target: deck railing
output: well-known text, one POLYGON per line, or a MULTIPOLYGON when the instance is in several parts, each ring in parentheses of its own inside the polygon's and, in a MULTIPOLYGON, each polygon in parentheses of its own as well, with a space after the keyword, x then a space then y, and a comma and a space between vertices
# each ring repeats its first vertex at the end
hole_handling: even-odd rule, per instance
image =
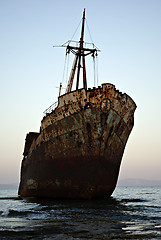
POLYGON ((53 111, 55 110, 55 109, 58 105, 58 101, 54 103, 48 108, 43 112, 43 115, 44 117, 49 114, 53 111))

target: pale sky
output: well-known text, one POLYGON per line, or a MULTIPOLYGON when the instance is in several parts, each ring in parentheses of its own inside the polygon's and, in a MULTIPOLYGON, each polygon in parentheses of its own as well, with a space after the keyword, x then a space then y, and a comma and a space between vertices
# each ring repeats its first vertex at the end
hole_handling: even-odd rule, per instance
MULTIPOLYGON (((73 0, 64 1, 44 0, 0 0, 0 107, 1 113, 0 136, 0 184, 7 183, 19 182, 20 174, 20 169, 26 134, 31 131, 39 131, 40 125, 44 110, 57 100, 59 83, 62 81, 65 55, 65 49, 61 48, 53 48, 52 45, 61 45, 71 38, 82 17, 83 8, 86 8, 86 16, 92 39, 97 47, 101 50, 98 61, 99 77, 99 85, 108 82, 114 84, 120 91, 125 92, 136 102, 137 106, 135 114, 135 124, 127 144, 122 161, 119 178, 143 178, 151 180, 161 180, 161 0, 83 0, 79 1, 73 0)), ((88 78, 88 86, 93 87, 93 77, 89 71, 88 78)), ((80 31, 78 29, 78 41, 80 31)))

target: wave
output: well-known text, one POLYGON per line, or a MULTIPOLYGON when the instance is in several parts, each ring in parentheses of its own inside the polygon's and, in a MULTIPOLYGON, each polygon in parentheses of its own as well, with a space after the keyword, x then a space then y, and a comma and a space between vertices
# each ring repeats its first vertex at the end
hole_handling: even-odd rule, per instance
POLYGON ((15 210, 11 209, 5 209, 5 210, 0 212, 1 217, 26 217, 30 215, 36 214, 38 213, 34 210, 20 211, 15 210))
POLYGON ((32 220, 41 220, 46 219, 46 220, 50 218, 50 214, 47 213, 49 212, 44 212, 43 210, 43 212, 40 210, 20 210, 22 211, 11 209, 7 209, 2 212, 1 210, 0 213, 0 218, 16 218, 14 219, 18 218, 32 220))

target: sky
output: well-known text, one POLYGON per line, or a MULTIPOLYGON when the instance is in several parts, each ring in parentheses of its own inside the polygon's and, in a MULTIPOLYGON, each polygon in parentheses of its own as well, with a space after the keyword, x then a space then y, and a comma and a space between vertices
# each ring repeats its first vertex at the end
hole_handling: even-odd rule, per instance
MULTIPOLYGON (((1 112, 0 131, 0 184, 19 182, 22 157, 26 134, 32 131, 39 131, 44 110, 57 101, 59 84, 63 78, 65 48, 53 48, 53 45, 60 45, 70 40, 82 17, 83 8, 86 8, 86 19, 91 34, 87 33, 87 41, 91 41, 90 34, 94 43, 100 50, 98 61, 98 76, 99 86, 103 83, 112 83, 121 91, 126 93, 136 102, 137 108, 135 114, 135 124, 126 146, 120 170, 119 179, 132 178, 142 178, 150 180, 161 180, 161 58, 161 0, 155 0, 80 0, 70 0, 66 1, 60 0, 0 0, 0 108, 1 112)), ((94 86, 92 73, 90 67, 87 73, 89 87, 94 86)), ((74 37, 79 40, 80 28, 74 37)))

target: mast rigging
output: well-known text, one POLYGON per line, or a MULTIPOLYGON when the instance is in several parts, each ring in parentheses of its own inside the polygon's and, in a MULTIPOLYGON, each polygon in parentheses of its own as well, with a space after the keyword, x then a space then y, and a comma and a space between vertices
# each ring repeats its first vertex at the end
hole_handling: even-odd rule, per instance
POLYGON ((66 55, 72 52, 75 56, 70 74, 66 90, 66 94, 67 93, 71 92, 75 75, 77 70, 76 83, 76 89, 77 91, 79 87, 80 77, 80 71, 82 68, 83 78, 83 87, 86 91, 87 89, 87 85, 86 68, 86 64, 85 57, 89 55, 92 55, 93 59, 96 55, 97 57, 97 52, 100 51, 96 46, 92 43, 93 48, 84 47, 84 39, 85 21, 85 10, 84 8, 82 21, 81 36, 79 42, 70 40, 71 41, 68 41, 64 44, 59 47, 66 47, 66 55), (79 44, 75 46, 70 45, 72 42, 75 43, 79 44))

